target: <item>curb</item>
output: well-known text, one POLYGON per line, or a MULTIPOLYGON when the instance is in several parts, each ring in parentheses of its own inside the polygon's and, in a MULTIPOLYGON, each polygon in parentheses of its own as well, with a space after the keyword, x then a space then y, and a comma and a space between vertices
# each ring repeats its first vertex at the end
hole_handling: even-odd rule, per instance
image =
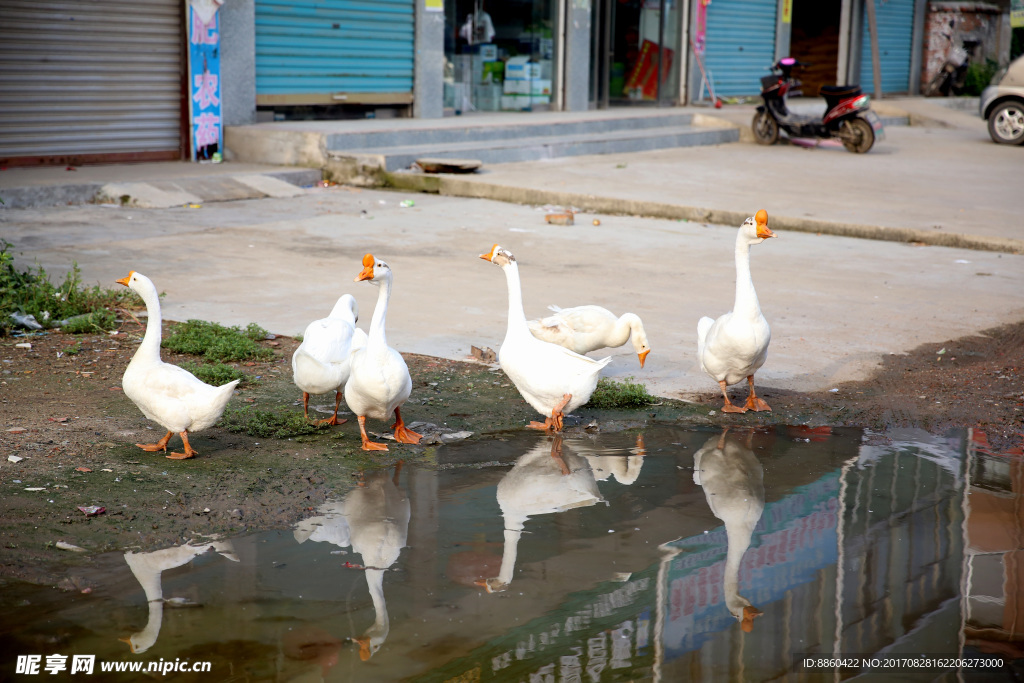
MULTIPOLYGON (((386 173, 387 186, 394 189, 468 198, 486 199, 526 205, 553 205, 570 206, 584 212, 611 215, 623 215, 720 224, 730 226, 740 225, 749 215, 745 212, 678 205, 666 203, 621 199, 578 193, 549 191, 486 183, 457 176, 398 173, 386 173)), ((876 240, 1016 254, 1024 254, 1024 240, 953 233, 937 233, 911 228, 901 228, 772 215, 772 226, 783 230, 876 240)))

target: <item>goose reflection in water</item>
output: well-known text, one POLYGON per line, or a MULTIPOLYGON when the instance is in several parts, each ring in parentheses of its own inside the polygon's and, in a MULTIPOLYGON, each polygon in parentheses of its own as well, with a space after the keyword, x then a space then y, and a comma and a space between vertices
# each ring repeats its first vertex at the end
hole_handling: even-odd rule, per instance
POLYGON ((512 581, 516 561, 518 544, 528 517, 565 511, 573 508, 589 506, 604 501, 598 489, 592 468, 587 458, 568 451, 563 451, 562 437, 556 435, 551 438, 550 445, 544 440, 520 457, 510 471, 502 478, 497 487, 497 499, 504 518, 504 547, 501 565, 498 576, 476 582, 490 593, 504 591, 512 581))
POLYGON ((635 448, 630 449, 631 454, 627 456, 606 454, 588 448, 585 441, 574 441, 571 445, 572 450, 585 457, 590 464, 594 477, 598 481, 605 481, 612 477, 620 484, 628 486, 633 484, 639 476, 646 456, 646 449, 643 434, 637 434, 635 448))
POLYGON ((322 515, 304 520, 297 525, 294 535, 299 544, 308 540, 331 543, 343 548, 349 546, 362 556, 367 584, 375 612, 375 621, 361 636, 353 639, 360 646, 360 658, 365 662, 379 650, 389 634, 389 621, 383 589, 383 574, 398 558, 402 548, 406 547, 411 510, 407 494, 398 486, 402 463, 395 464, 393 475, 384 470, 369 474, 340 501, 326 503, 318 508, 322 515))
POLYGON ((711 512, 725 524, 728 546, 723 585, 727 608, 734 617, 739 620, 743 631, 750 632, 753 627, 753 620, 763 614, 738 592, 738 575, 743 556, 750 545, 753 531, 763 512, 764 504, 763 467, 752 451, 753 430, 743 438, 730 434, 727 426, 720 436, 713 437, 694 455, 694 482, 703 487, 711 512))
POLYGON ((158 638, 162 624, 163 606, 165 602, 172 604, 186 604, 184 599, 163 599, 162 572, 187 564, 194 558, 211 550, 234 562, 239 560, 230 541, 217 541, 199 544, 186 544, 149 552, 126 552, 124 557, 133 574, 143 588, 147 600, 149 613, 146 626, 140 631, 120 640, 128 644, 134 654, 144 653, 154 645, 158 638))

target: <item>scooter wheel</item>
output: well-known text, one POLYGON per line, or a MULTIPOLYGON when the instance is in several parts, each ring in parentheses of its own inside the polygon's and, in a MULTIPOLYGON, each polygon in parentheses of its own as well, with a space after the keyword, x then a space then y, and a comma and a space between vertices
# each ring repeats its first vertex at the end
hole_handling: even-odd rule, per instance
POLYGON ((752 122, 752 130, 756 143, 764 145, 771 145, 776 143, 779 137, 779 126, 776 120, 766 111, 759 111, 754 116, 752 122))
POLYGON ((854 118, 844 122, 841 137, 843 144, 848 151, 855 153, 867 153, 872 147, 875 140, 874 130, 869 122, 862 118, 854 118))

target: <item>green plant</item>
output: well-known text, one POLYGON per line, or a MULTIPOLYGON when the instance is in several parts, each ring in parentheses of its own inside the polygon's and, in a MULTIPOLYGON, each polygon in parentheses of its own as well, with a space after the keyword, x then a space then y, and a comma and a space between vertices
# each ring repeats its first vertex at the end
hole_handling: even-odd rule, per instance
POLYGON ((649 394, 643 384, 633 382, 631 376, 620 382, 605 378, 599 379, 597 387, 586 405, 591 408, 606 409, 640 408, 655 403, 657 399, 649 394))
POLYGON ((190 372, 203 382, 215 386, 220 386, 236 379, 240 379, 243 384, 250 381, 250 377, 241 370, 222 363, 197 363, 190 361, 185 361, 178 365, 184 369, 190 372))
POLYGON ((297 411, 291 411, 283 413, 261 410, 248 406, 236 409, 229 406, 225 411, 219 424, 229 431, 237 433, 242 432, 250 436, 261 438, 276 438, 280 439, 315 433, 327 427, 321 428, 307 422, 303 414, 297 411))
POLYGON ((113 330, 117 325, 117 320, 115 315, 112 311, 105 309, 101 309, 90 313, 74 316, 68 319, 66 323, 62 326, 62 330, 67 333, 74 334, 79 334, 102 331, 113 330))
POLYGON ((162 342, 162 347, 174 352, 201 356, 211 362, 227 362, 247 360, 265 360, 273 357, 273 351, 257 344, 253 339, 254 328, 262 333, 258 338, 266 337, 266 331, 253 324, 249 325, 244 332, 237 327, 226 327, 217 323, 198 320, 189 320, 184 323, 175 326, 172 331, 162 342))
POLYGON ((15 267, 10 243, 0 240, 0 336, 7 334, 12 326, 11 313, 31 314, 43 328, 52 328, 61 321, 87 314, 91 316, 77 332, 90 332, 115 328, 116 319, 111 309, 119 306, 124 307, 134 302, 131 291, 118 289, 104 289, 97 285, 86 287, 82 285, 80 268, 75 262, 60 284, 53 284, 45 270, 40 266, 22 271, 15 267))
POLYGON ((973 62, 968 66, 964 81, 963 94, 971 96, 978 96, 990 83, 998 68, 998 63, 988 58, 984 63, 973 62))

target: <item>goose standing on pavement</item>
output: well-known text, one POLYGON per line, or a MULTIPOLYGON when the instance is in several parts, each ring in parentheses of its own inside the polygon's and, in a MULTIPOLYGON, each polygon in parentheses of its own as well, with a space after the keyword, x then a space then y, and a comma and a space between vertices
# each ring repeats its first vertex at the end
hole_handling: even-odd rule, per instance
POLYGON ((505 274, 508 291, 508 318, 506 334, 498 353, 498 363, 526 401, 545 418, 545 423, 531 422, 529 427, 557 432, 562 431, 564 416, 587 402, 596 388, 601 369, 611 361, 611 357, 594 360, 558 345, 538 339, 531 334, 523 309, 520 277, 516 260, 511 252, 495 244, 490 252, 479 257, 500 267, 505 274))
POLYGON ((735 246, 736 290, 733 310, 715 320, 703 316, 698 323, 698 357, 702 370, 718 382, 724 397, 723 412, 742 413, 748 411, 771 411, 769 405, 755 395, 754 374, 765 362, 771 335, 769 325, 761 311, 750 273, 750 247, 776 235, 767 227, 767 211, 761 209, 753 218, 747 218, 738 231, 735 246), (728 396, 727 387, 746 378, 750 392, 744 406, 733 405, 728 396))

